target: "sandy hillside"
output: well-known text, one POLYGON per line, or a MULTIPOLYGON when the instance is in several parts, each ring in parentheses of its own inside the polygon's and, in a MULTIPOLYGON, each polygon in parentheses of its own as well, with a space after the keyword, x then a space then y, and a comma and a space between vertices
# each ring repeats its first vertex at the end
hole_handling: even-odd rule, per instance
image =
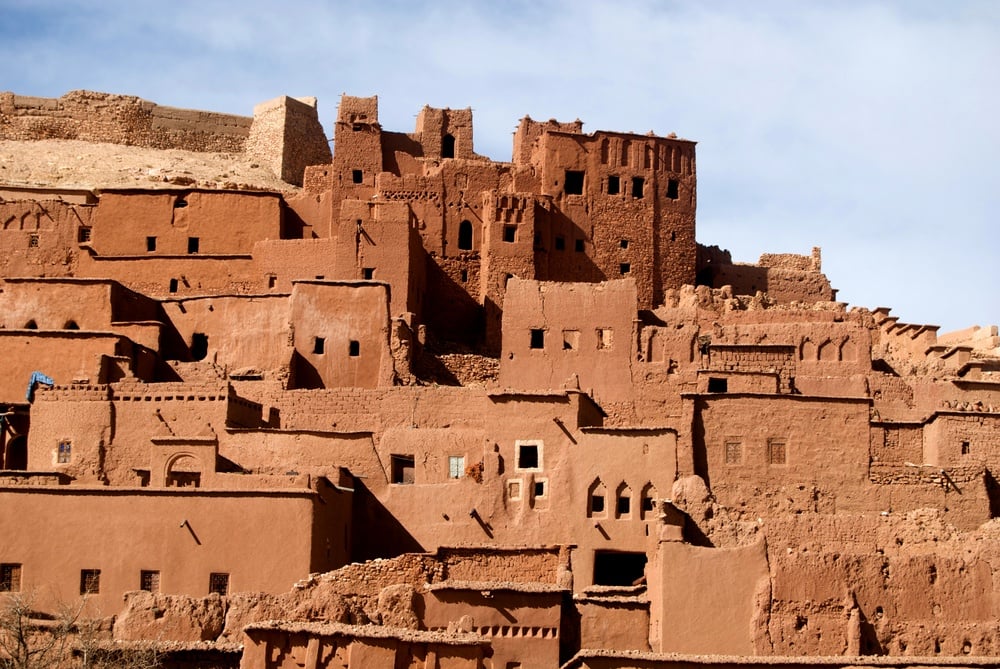
POLYGON ((22 141, 0 140, 0 184, 18 186, 100 189, 105 188, 167 188, 188 187, 267 190, 295 192, 297 188, 280 180, 268 169, 236 153, 203 153, 180 150, 162 150, 105 143, 95 143, 73 140, 52 140, 22 141))

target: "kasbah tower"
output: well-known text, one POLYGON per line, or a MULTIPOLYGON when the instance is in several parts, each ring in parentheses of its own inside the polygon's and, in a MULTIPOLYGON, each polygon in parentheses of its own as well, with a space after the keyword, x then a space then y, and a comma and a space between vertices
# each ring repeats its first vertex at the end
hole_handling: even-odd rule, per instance
POLYGON ((520 120, 508 163, 475 154, 472 110, 423 107, 412 132, 382 129, 377 98, 344 96, 325 131, 314 98, 278 97, 243 116, 179 109, 124 95, 76 91, 55 99, 0 93, 0 139, 11 158, 0 182, 0 604, 31 601, 26 620, 45 636, 45 619, 70 603, 80 614, 70 645, 119 652, 154 647, 163 667, 454 668, 866 667, 1000 667, 1000 462, 1000 338, 995 325, 945 333, 876 308, 847 307, 822 271, 820 251, 767 254, 750 264, 696 241, 696 144, 686 138, 584 130, 582 122, 520 120), (61 151, 100 157, 48 172, 31 166, 61 151), (107 169, 134 160, 141 168, 107 169))

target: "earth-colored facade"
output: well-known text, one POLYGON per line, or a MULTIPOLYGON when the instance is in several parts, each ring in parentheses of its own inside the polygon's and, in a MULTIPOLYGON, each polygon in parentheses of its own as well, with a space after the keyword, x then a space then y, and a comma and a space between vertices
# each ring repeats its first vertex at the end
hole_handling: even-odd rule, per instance
POLYGON ((904 323, 885 309, 846 308, 821 270, 821 255, 765 254, 757 264, 734 264, 725 250, 697 245, 695 143, 678 137, 583 131, 581 122, 520 120, 510 163, 475 154, 471 110, 423 108, 412 134, 382 130, 376 98, 341 98, 330 154, 314 99, 280 98, 258 106, 252 118, 173 110, 134 98, 77 92, 54 101, 0 93, 0 141, 25 155, 51 138, 99 143, 113 152, 188 150, 233 163, 223 183, 154 170, 103 184, 94 173, 0 183, 0 336, 6 363, 0 370, 0 591, 31 594, 42 611, 85 595, 87 616, 112 618, 113 639, 210 643, 225 662, 245 667, 639 667, 753 663, 798 666, 814 655, 835 666, 879 664, 856 656, 889 655, 888 665, 997 666, 1000 648, 1000 484, 1000 339, 994 326, 939 335, 935 326, 904 323), (269 169, 279 188, 237 174, 240 161, 269 169))

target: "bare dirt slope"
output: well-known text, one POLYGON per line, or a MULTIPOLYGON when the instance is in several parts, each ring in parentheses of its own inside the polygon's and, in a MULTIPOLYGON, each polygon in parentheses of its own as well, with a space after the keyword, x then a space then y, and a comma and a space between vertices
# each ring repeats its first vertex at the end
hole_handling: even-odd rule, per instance
POLYGON ((264 190, 295 192, 297 188, 279 179, 268 169, 237 153, 204 153, 172 149, 164 150, 105 143, 96 143, 74 140, 48 140, 26 141, 0 140, 0 184, 14 186, 98 189, 103 188, 174 188, 181 186, 213 188, 264 190))

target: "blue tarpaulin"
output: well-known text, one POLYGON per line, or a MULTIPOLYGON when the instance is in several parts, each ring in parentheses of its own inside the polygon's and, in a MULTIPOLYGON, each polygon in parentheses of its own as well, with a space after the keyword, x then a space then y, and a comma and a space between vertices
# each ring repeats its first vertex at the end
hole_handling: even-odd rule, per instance
POLYGON ((29 403, 33 402, 35 391, 38 385, 46 385, 50 387, 54 385, 54 380, 50 377, 39 371, 34 371, 30 378, 26 394, 26 398, 29 403))

